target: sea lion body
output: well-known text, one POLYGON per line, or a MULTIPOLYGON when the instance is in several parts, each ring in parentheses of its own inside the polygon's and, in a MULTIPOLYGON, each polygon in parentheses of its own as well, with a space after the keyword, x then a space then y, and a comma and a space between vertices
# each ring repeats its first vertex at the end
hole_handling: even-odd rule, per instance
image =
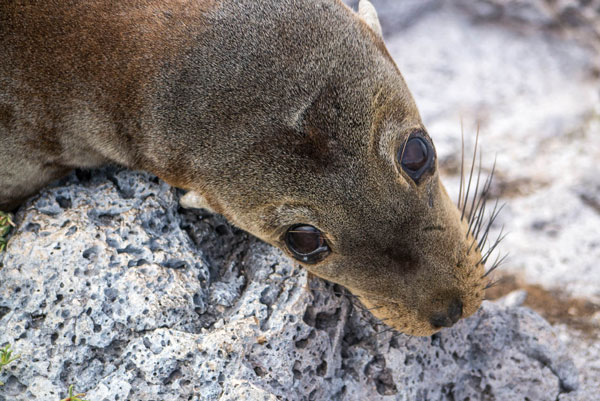
POLYGON ((149 170, 172 185, 189 190, 188 204, 204 206, 224 215, 233 223, 291 254, 286 232, 300 224, 318 228, 329 251, 318 263, 302 263, 314 274, 346 286, 390 326, 413 335, 428 335, 474 312, 481 303, 485 282, 479 249, 469 249, 473 237, 439 180, 435 151, 404 80, 384 46, 371 4, 363 1, 362 18, 337 0, 223 0, 114 2, 102 0, 73 4, 63 1, 32 3, 1 1, 0 6, 0 161, 0 209, 9 210, 48 182, 75 168, 117 163, 134 169, 149 170), (414 134, 430 149, 431 166, 418 180, 406 174, 397 157, 414 134))

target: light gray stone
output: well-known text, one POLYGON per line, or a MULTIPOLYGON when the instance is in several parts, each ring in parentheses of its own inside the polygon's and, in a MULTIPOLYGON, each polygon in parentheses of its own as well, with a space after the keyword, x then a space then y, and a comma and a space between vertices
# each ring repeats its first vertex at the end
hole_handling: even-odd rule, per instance
POLYGON ((549 325, 531 310, 486 302, 476 315, 433 337, 417 338, 386 331, 340 287, 312 278, 278 251, 227 225, 221 217, 179 210, 176 191, 148 174, 110 168, 94 173, 92 180, 79 179, 75 175, 31 200, 17 215, 18 227, 0 261, 0 328, 0 345, 10 342, 21 357, 3 372, 0 400, 59 400, 71 383, 90 400, 417 400, 509 399, 555 400, 561 393, 577 391, 577 370, 549 325))
POLYGON ((549 25, 557 21, 549 2, 542 0, 454 0, 455 3, 475 17, 491 20, 509 19, 513 19, 519 22, 540 25, 549 25))
POLYGON ((572 27, 578 27, 590 23, 595 23, 594 19, 600 14, 600 2, 596 0, 575 1, 565 0, 556 0, 552 1, 544 0, 450 0, 449 3, 455 3, 476 17, 487 19, 512 19, 521 22, 533 24, 540 26, 556 26, 563 24, 572 27))
POLYGON ((477 20, 491 21, 509 25, 514 30, 537 30, 544 29, 564 34, 566 33, 600 52, 600 0, 583 0, 579 1, 565 0, 448 0, 448 3, 456 6, 477 20))

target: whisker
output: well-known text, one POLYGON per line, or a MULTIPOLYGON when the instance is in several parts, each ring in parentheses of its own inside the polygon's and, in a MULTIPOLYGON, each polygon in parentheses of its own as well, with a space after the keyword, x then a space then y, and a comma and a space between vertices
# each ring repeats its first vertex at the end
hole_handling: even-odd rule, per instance
POLYGON ((501 266, 506 260, 508 258, 509 254, 508 253, 506 254, 500 258, 499 254, 492 266, 485 274, 481 276, 481 279, 485 278, 495 270, 501 266))
POLYGON ((479 230, 484 220, 485 213, 487 206, 487 202, 488 200, 487 195, 487 193, 483 199, 483 202, 478 212, 478 214, 474 222, 474 237, 478 236, 479 230))
POLYGON ((486 290, 496 286, 501 282, 501 279, 498 279, 498 280, 488 283, 484 288, 484 290, 486 290))
POLYGON ((457 206, 460 211, 461 208, 462 196, 464 181, 464 131, 463 122, 461 118, 461 159, 460 180, 459 187, 458 202, 457 206))
POLYGON ((479 128, 477 131, 475 144, 473 158, 469 176, 469 180, 467 186, 467 188, 465 194, 464 202, 462 206, 461 221, 463 220, 467 203, 468 203, 470 188, 474 169, 477 153, 478 142, 479 134, 479 128))
MULTIPOLYGON (((350 293, 347 289, 347 292, 341 292, 330 289, 324 288, 310 288, 311 292, 312 291, 331 292, 332 294, 340 296, 345 296, 349 298, 354 299, 360 302, 360 300, 365 296, 361 296, 350 293)), ((387 302, 390 302, 388 298, 379 296, 373 294, 369 294, 368 297, 370 299, 387 302)), ((386 306, 382 306, 380 307, 384 307, 386 306)), ((377 308, 380 306, 376 307, 377 308)))
POLYGON ((475 238, 474 232, 481 218, 481 214, 485 209, 485 204, 487 201, 487 194, 483 191, 476 206, 476 211, 473 215, 469 222, 468 230, 464 238, 468 238, 469 234, 472 234, 475 238))
POLYGON ((482 236, 480 236, 483 225, 485 213, 492 181, 495 173, 497 157, 495 160, 491 172, 485 182, 478 202, 475 208, 476 212, 471 215, 467 235, 467 238, 470 232, 473 236, 473 240, 469 247, 467 254, 469 254, 476 243, 478 243, 477 248, 480 249, 484 246, 487 238, 488 232, 492 224, 499 214, 503 206, 503 204, 499 211, 497 207, 498 201, 496 199, 496 203, 489 219, 486 225, 482 236))
MULTIPOLYGON (((485 257, 483 257, 480 263, 484 263, 483 264, 487 263, 488 258, 498 245, 499 244, 505 239, 508 234, 509 233, 505 233, 503 236, 499 236, 496 240, 493 246, 487 252, 485 257)), ((502 227, 500 234, 502 234, 504 227, 502 227)))
POLYGON ((480 195, 479 188, 480 181, 482 166, 482 152, 480 147, 479 152, 479 164, 477 176, 476 184, 474 192, 474 196, 471 205, 470 209, 468 213, 468 221, 471 221, 472 216, 474 213, 474 208, 479 194, 480 199, 483 194, 482 192, 480 195))
POLYGON ((481 217, 481 211, 485 210, 484 206, 488 199, 488 194, 486 190, 488 183, 489 177, 488 177, 480 194, 479 199, 476 205, 472 211, 469 217, 469 224, 467 232, 465 237, 466 239, 471 232, 472 235, 474 229, 479 221, 481 217))
POLYGON ((479 233, 482 226, 483 220, 483 216, 485 215, 485 211, 487 206, 487 202, 483 202, 482 206, 473 229, 473 240, 467 252, 469 254, 473 247, 477 242, 477 238, 479 237, 479 233))
MULTIPOLYGON (((492 167, 491 173, 488 176, 484 184, 484 186, 481 192, 481 194, 480 199, 475 208, 476 210, 480 208, 481 201, 485 202, 487 201, 491 185, 495 171, 496 165, 496 158, 492 167)), ((475 216, 475 214, 472 215, 475 216)), ((472 219, 475 220, 475 218, 472 219)))
POLYGON ((498 244, 500 242, 496 242, 485 252, 477 263, 478 264, 483 263, 484 265, 486 261, 489 256, 493 251, 498 244))
POLYGON ((329 292, 330 292, 335 295, 340 296, 346 296, 352 298, 358 299, 361 298, 360 296, 353 294, 347 290, 342 292, 343 291, 338 291, 328 288, 308 288, 312 291, 329 292))
POLYGON ((497 198, 490 217, 487 222, 486 227, 483 233, 483 234, 478 242, 478 248, 481 250, 485 244, 490 230, 493 222, 495 218, 496 214, 495 214, 497 210, 499 201, 497 198))
MULTIPOLYGON (((503 203, 500 208, 496 211, 496 213, 492 215, 488 223, 488 227, 486 229, 486 233, 487 231, 488 233, 499 214, 502 210, 504 208, 505 204, 503 203)), ((483 249, 487 240, 487 237, 483 242, 480 247, 480 249, 483 249)), ((504 227, 504 225, 501 230, 501 232, 503 231, 504 227)), ((495 241, 498 242, 498 239, 495 241)), ((503 238, 499 240, 501 241, 503 238)))
POLYGON ((498 262, 500 258, 500 253, 496 258, 490 269, 483 274, 480 278, 482 279, 489 275, 498 265, 498 262))
POLYGON ((382 331, 377 332, 375 335, 376 336, 378 336, 387 332, 395 330, 395 329, 390 327, 382 331))

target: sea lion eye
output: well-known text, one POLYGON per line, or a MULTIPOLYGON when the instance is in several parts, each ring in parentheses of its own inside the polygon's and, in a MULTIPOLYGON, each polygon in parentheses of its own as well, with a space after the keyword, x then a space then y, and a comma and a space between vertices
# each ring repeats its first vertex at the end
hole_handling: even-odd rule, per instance
POLYGON ((398 159, 404 171, 416 182, 418 182, 422 175, 431 166, 432 154, 433 153, 431 147, 427 141, 419 137, 413 137, 408 140, 404 146, 399 149, 398 159))
POLYGON ((331 252, 329 247, 323 236, 322 232, 310 225, 295 225, 288 230, 285 236, 285 241, 288 248, 294 257, 300 261, 305 263, 312 264, 316 263, 324 259, 331 252))

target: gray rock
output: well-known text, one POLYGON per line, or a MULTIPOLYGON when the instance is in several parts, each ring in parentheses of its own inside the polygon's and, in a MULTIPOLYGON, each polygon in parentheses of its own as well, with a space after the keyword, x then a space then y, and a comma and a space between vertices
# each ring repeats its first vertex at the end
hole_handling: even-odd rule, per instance
POLYGON ((478 20, 492 21, 511 24, 512 28, 547 28, 572 34, 581 41, 600 51, 600 0, 585 0, 579 1, 563 0, 450 0, 449 3, 457 6, 478 20))
POLYGON ((385 330, 340 287, 308 277, 305 271, 288 260, 282 253, 225 224, 221 217, 178 210, 177 192, 148 174, 109 168, 95 173, 89 181, 75 175, 31 200, 17 215, 18 228, 10 240, 7 252, 0 256, 0 346, 10 342, 21 357, 1 373, 0 400, 60 400, 71 383, 90 400, 446 400, 511 399, 554 400, 561 394, 575 396, 578 386, 578 374, 565 349, 544 320, 529 309, 486 302, 476 315, 433 337, 415 338, 385 330))
POLYGON ((489 20, 512 19, 519 22, 540 25, 548 25, 556 23, 556 17, 548 1, 540 0, 463 0, 454 0, 453 2, 468 12, 475 17, 489 20))

